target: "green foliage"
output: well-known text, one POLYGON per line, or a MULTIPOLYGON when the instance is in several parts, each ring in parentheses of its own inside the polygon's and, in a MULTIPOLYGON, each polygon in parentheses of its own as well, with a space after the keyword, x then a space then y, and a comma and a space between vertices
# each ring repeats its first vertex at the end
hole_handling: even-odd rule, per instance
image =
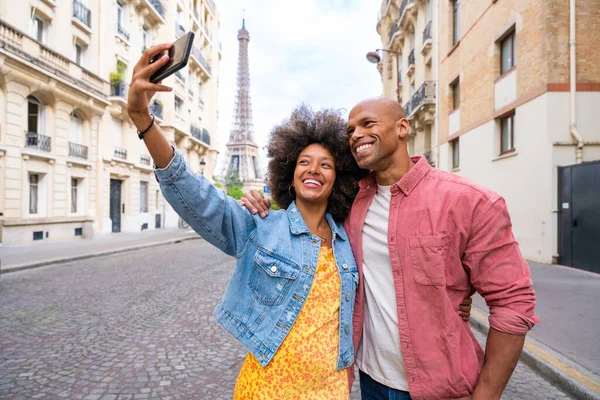
POLYGON ((239 200, 243 196, 243 192, 241 187, 237 186, 232 186, 227 190, 226 194, 231 197, 235 199, 235 200, 239 200))
POLYGON ((272 199, 271 201, 270 210, 280 210, 280 208, 272 199))
POLYGON ((119 72, 111 72, 110 75, 110 81, 111 85, 115 86, 121 84, 124 80, 123 74, 119 72))
POLYGON ((236 172, 232 172, 230 175, 225 178, 225 187, 229 189, 229 188, 238 187, 243 187, 243 181, 241 180, 236 172))

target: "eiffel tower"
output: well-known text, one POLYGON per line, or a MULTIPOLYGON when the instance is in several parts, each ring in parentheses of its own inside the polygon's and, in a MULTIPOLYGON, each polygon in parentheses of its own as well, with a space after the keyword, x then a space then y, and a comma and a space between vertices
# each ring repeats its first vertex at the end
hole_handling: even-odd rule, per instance
POLYGON ((243 191, 252 189, 263 190, 264 182, 260 173, 259 162, 258 146, 254 141, 253 122, 250 95, 250 82, 248 53, 249 33, 245 27, 245 19, 241 28, 238 32, 239 49, 237 79, 237 90, 234 109, 234 116, 226 153, 226 163, 222 172, 222 177, 226 178, 235 175, 243 181, 243 191))

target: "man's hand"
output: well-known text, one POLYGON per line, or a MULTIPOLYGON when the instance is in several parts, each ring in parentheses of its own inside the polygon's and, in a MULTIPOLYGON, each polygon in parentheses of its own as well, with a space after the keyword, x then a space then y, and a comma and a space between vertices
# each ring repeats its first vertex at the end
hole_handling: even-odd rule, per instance
POLYGON ((264 219, 268 214, 270 206, 270 200, 265 198, 261 193, 255 190, 252 190, 248 193, 244 193, 243 197, 239 201, 240 205, 245 207, 253 214, 259 214, 264 219))
POLYGON ((464 298, 459 306, 459 316, 461 316, 464 321, 469 321, 470 319, 470 313, 472 306, 472 299, 471 297, 468 297, 464 298))

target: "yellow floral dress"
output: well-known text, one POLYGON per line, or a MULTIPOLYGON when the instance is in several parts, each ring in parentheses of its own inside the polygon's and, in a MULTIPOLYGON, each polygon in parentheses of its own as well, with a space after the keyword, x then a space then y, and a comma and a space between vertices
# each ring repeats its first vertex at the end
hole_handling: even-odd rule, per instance
POLYGON ((253 355, 249 353, 239 374, 234 393, 234 400, 340 400, 349 399, 347 370, 336 371, 338 352, 340 293, 340 280, 332 249, 328 247, 321 247, 318 259, 317 268, 312 287, 304 305, 296 321, 269 364, 264 369, 253 355))

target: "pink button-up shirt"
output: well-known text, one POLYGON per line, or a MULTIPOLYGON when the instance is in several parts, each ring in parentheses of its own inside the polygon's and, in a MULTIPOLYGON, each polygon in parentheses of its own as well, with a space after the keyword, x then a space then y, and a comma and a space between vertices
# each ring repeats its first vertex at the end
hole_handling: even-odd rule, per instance
MULTIPOLYGON (((526 334, 540 319, 534 315, 535 298, 529 268, 512 233, 510 219, 504 200, 496 193, 449 172, 431 168, 424 157, 413 157, 414 167, 391 188, 392 195, 388 228, 388 243, 395 290, 399 334, 409 390, 413 399, 446 399, 462 397, 472 393, 483 365, 484 353, 471 331, 468 323, 463 321, 457 310, 462 299, 476 291, 484 297, 490 309, 489 323, 492 328, 510 334, 526 334)), ((364 315, 364 300, 362 231, 367 211, 377 190, 376 180, 372 175, 360 181, 360 188, 345 226, 352 245, 360 276, 353 321, 355 351, 361 339, 364 315)), ((352 368, 348 368, 352 382, 354 377, 352 368)))

